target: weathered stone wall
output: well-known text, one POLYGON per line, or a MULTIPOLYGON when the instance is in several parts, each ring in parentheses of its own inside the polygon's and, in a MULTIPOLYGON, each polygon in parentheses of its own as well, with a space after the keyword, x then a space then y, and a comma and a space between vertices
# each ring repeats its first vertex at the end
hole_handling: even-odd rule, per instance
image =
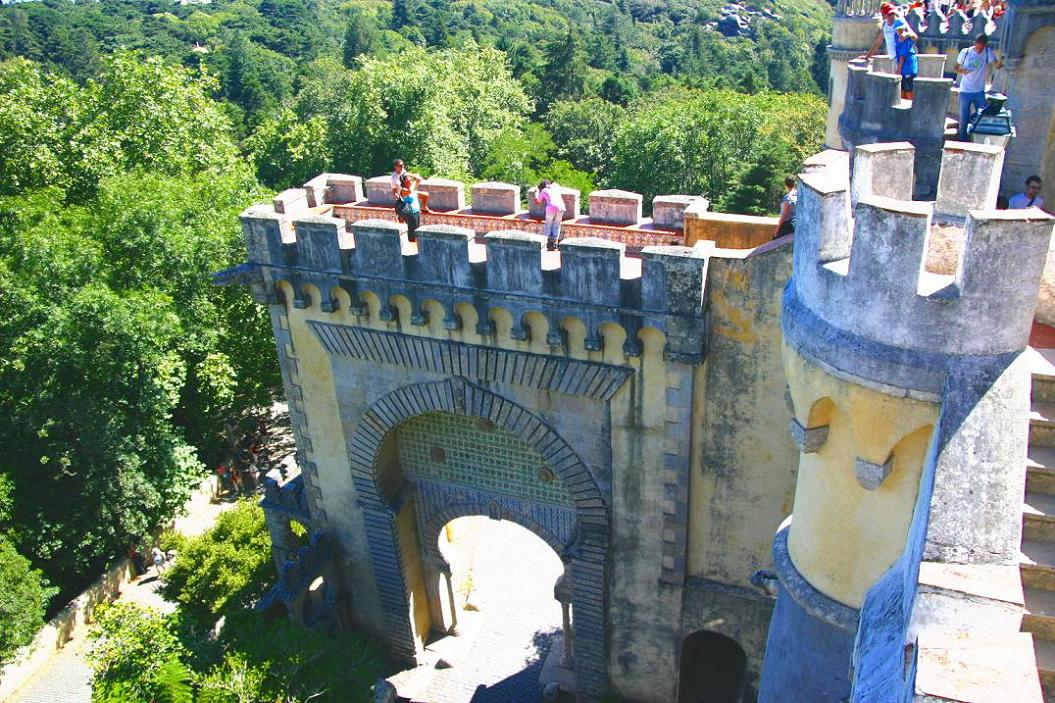
MULTIPOLYGON (((269 303, 302 467, 305 502, 313 527, 337 543, 338 571, 352 621, 385 639, 396 656, 413 659, 427 631, 451 626, 439 600, 443 573, 435 548, 437 522, 462 514, 494 514, 532 528, 567 560, 574 585, 575 659, 580 692, 587 701, 609 689, 632 701, 667 701, 677 698, 679 641, 696 630, 711 629, 734 638, 748 655, 752 686, 757 686, 771 598, 750 584, 753 571, 770 567, 767 537, 787 511, 794 479, 794 447, 782 431, 758 439, 758 424, 786 424, 783 375, 778 352, 780 291, 791 267, 788 240, 748 252, 715 254, 709 246, 647 248, 639 258, 627 258, 619 245, 594 239, 567 240, 560 253, 543 251, 542 236, 494 232, 480 245, 469 231, 448 227, 421 227, 416 247, 406 241, 405 227, 380 221, 353 222, 313 215, 287 193, 291 213, 253 207, 242 216, 251 259, 249 276, 258 299, 269 303), (472 460, 440 472, 420 469, 425 451, 415 433, 431 417, 492 424, 512 437, 506 449, 542 457, 544 465, 525 470, 507 485, 472 460), (694 608, 682 618, 687 579, 694 608), (572 503, 554 498, 557 485, 567 487, 572 503)), ((443 461, 456 461, 462 445, 433 439, 443 461)), ((491 442, 474 443, 480 452, 494 451, 491 442)))
MULTIPOLYGON (((849 185, 844 166, 832 160, 801 177, 794 271, 784 296, 783 321, 786 372, 796 416, 790 428, 801 451, 793 520, 774 539, 774 562, 782 586, 769 632, 761 699, 786 701, 905 700, 912 695, 917 660, 928 690, 963 691, 961 675, 1000 651, 1018 625, 992 586, 993 570, 1003 569, 1017 579, 1013 561, 1021 530, 1018 502, 1023 494, 1027 387, 1013 360, 1027 343, 1036 293, 1053 222, 1038 212, 992 210, 1001 155, 978 145, 949 144, 943 155, 937 204, 910 202, 894 174, 908 175, 912 159, 902 143, 859 150, 862 165, 849 185), (965 224, 964 247, 954 274, 935 274, 924 267, 933 214, 965 224), (971 622, 967 602, 993 611, 981 624, 971 622), (812 644, 805 659, 799 657, 803 641, 812 644), (926 578, 925 598, 916 597, 926 578)), ((1038 700, 1040 692, 1028 647, 1015 637, 1015 656, 993 676, 1026 677, 1015 700, 1038 700)), ((998 678, 985 684, 1001 691, 998 678)))

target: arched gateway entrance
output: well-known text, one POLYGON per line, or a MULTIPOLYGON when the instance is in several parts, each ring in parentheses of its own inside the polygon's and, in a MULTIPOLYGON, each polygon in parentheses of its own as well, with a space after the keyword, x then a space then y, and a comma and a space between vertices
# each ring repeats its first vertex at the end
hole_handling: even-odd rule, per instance
POLYGON ((570 446, 537 416, 507 399, 459 379, 401 387, 372 404, 354 430, 349 450, 355 486, 363 516, 391 653, 405 661, 414 661, 430 631, 451 632, 458 626, 448 565, 437 547, 435 537, 444 524, 458 517, 477 515, 513 521, 535 533, 554 549, 565 564, 565 576, 555 593, 574 623, 574 634, 567 632, 579 691, 596 695, 603 692, 605 679, 604 621, 605 575, 608 540, 606 503, 593 477, 570 446))

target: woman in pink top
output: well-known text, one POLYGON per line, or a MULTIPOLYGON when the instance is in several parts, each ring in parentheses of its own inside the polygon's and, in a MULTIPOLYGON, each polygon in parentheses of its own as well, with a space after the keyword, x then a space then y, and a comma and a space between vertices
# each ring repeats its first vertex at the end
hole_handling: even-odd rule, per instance
POLYGON ((560 188, 557 184, 548 180, 544 180, 539 184, 535 202, 546 204, 544 231, 547 237, 547 250, 555 251, 560 238, 560 228, 564 213, 566 209, 560 188))

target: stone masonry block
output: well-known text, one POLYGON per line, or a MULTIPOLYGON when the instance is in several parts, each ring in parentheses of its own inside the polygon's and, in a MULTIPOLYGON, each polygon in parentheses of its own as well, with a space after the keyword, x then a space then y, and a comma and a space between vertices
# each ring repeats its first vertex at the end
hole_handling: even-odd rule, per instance
POLYGON ((565 240, 561 246, 562 257, 561 278, 561 288, 564 296, 577 300, 582 300, 600 304, 615 305, 620 304, 621 288, 620 275, 621 259, 625 250, 625 244, 589 237, 578 237, 565 240))
POLYGON ((308 204, 305 192, 302 188, 292 188, 281 192, 274 198, 273 203, 275 212, 280 214, 293 215, 305 212, 308 208, 308 204))
POLYGON ((643 195, 636 193, 615 189, 593 191, 589 197, 589 216, 592 221, 602 223, 625 226, 638 224, 642 216, 642 207, 643 195))
POLYGON ((546 242, 545 235, 513 231, 489 232, 484 239, 487 250, 487 267, 488 285, 491 289, 534 294, 543 293, 542 250, 546 242))
POLYGON ((326 203, 346 204, 358 202, 363 199, 363 191, 362 178, 358 176, 342 174, 328 174, 327 189, 325 199, 326 203))
POLYGON ((390 206, 395 204, 395 197, 392 191, 391 179, 390 175, 371 177, 365 182, 366 196, 370 205, 377 206, 390 206))
MULTIPOLYGON (((580 214, 581 192, 576 189, 561 187, 561 191, 565 206, 565 210, 562 220, 568 220, 577 218, 580 214)), ((538 192, 538 188, 533 186, 527 191, 527 200, 529 216, 535 219, 544 219, 545 215, 545 205, 536 201, 536 196, 538 192)))
POLYGON ((854 468, 855 474, 859 484, 867 490, 872 491, 877 490, 889 475, 892 469, 892 457, 887 459, 884 463, 878 464, 864 460, 859 457, 855 459, 854 468))
POLYGON ((685 210, 691 205, 702 199, 706 204, 703 209, 709 208, 709 201, 701 196, 683 195, 660 195, 653 198, 653 225, 667 229, 680 230, 684 229, 685 210))
POLYGON ((994 209, 1004 160, 1004 148, 992 145, 948 141, 943 149, 935 210, 936 214, 961 218, 966 217, 968 211, 994 209))
POLYGON ((901 200, 911 200, 913 192, 913 175, 915 148, 911 143, 905 142, 860 145, 855 148, 851 190, 853 205, 866 196, 876 195, 901 200))
POLYGON ((520 211, 520 189, 518 185, 496 182, 485 182, 472 185, 472 211, 479 213, 498 215, 512 215, 520 211))
POLYGON ((816 453, 827 441, 829 430, 829 425, 811 428, 807 428, 798 422, 798 420, 793 418, 790 423, 789 429, 793 442, 801 453, 816 453))
POLYGON ((461 210, 465 208, 464 184, 459 181, 440 178, 431 178, 421 182, 419 189, 429 194, 428 206, 431 211, 447 212, 461 210))

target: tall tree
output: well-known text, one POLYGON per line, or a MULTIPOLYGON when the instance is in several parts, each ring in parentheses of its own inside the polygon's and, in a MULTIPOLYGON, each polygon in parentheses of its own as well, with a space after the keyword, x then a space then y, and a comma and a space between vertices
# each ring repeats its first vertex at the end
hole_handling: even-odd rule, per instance
POLYGON ((392 8, 392 17, 391 28, 397 31, 408 25, 413 23, 414 8, 412 0, 394 0, 392 8))
POLYGON ((568 30, 564 36, 549 43, 545 49, 544 64, 540 84, 540 94, 539 98, 540 108, 546 108, 555 101, 561 99, 575 100, 582 97, 585 91, 587 67, 581 41, 573 26, 569 23, 568 30))
POLYGON ((353 68, 356 64, 357 57, 369 53, 373 50, 377 36, 377 29, 373 19, 365 15, 359 7, 352 7, 349 11, 344 37, 343 52, 343 62, 346 67, 353 68))

